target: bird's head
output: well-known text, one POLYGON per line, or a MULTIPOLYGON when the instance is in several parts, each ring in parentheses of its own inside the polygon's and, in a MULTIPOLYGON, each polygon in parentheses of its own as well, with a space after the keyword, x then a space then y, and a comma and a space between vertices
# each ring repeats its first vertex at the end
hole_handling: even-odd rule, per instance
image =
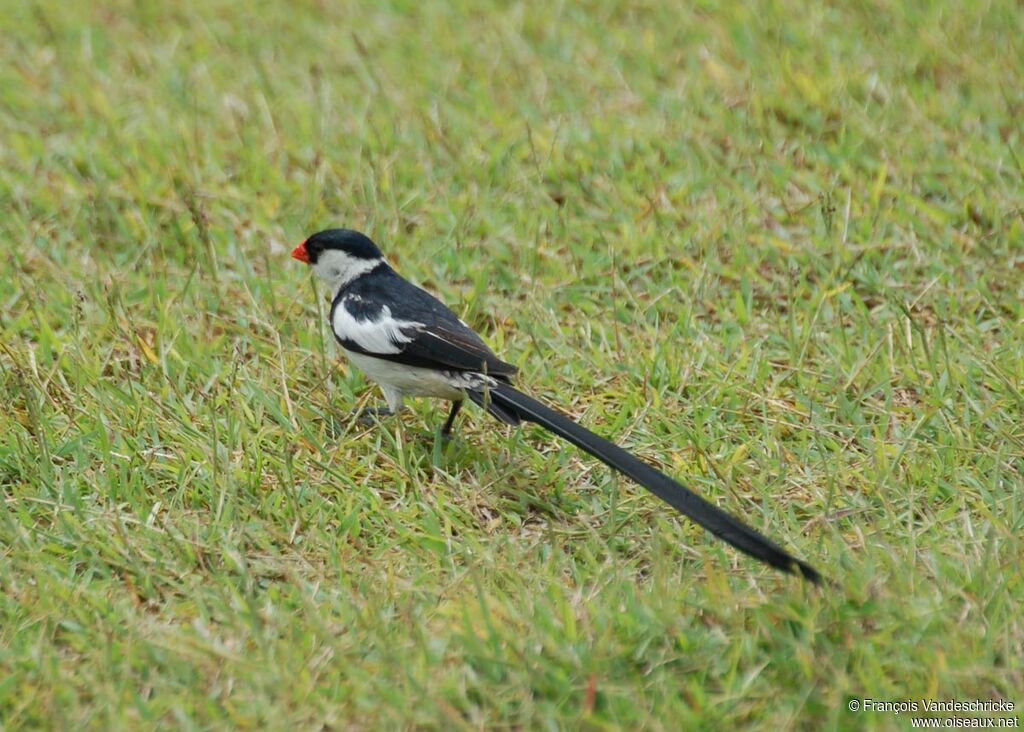
POLYGON ((293 249, 291 257, 310 265, 314 270, 328 285, 334 293, 360 275, 370 271, 384 262, 383 254, 370 238, 359 232, 347 229, 329 229, 314 234, 293 249))

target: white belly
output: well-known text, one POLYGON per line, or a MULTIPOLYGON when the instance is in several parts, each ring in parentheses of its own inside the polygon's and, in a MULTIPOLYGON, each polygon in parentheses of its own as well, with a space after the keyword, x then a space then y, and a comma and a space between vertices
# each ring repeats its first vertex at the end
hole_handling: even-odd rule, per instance
POLYGON ((352 364, 364 372, 366 376, 380 385, 388 402, 392 409, 401 408, 402 396, 425 396, 453 400, 465 399, 465 392, 457 386, 463 379, 435 370, 409 366, 343 349, 352 364))

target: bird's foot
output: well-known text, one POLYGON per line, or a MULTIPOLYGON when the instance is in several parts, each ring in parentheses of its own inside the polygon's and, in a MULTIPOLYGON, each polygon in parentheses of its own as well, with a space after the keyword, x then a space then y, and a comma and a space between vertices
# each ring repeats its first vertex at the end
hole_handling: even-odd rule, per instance
POLYGON ((371 426, 376 423, 376 418, 386 416, 392 416, 396 413, 391 409, 387 407, 367 407, 361 409, 357 408, 352 410, 354 417, 354 421, 358 424, 364 426, 371 426))

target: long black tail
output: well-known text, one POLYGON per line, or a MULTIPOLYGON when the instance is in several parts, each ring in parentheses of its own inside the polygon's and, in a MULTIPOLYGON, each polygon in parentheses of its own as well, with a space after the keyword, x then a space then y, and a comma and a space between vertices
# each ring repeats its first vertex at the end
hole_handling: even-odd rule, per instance
POLYGON ((470 398, 502 421, 516 423, 519 419, 535 423, 570 442, 643 486, 704 528, 746 554, 787 573, 799 572, 805 578, 816 584, 821 580, 819 573, 807 563, 797 559, 763 535, 617 445, 589 431, 572 420, 506 384, 500 383, 484 392, 469 392, 470 398))

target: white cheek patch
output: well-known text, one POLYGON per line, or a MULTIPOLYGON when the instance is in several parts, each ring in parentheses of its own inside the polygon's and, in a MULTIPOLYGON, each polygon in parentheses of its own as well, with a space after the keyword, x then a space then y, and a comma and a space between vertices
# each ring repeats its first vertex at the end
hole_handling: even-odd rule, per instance
POLYGON ((330 285, 332 290, 336 291, 356 278, 374 269, 384 261, 382 258, 366 259, 352 257, 339 250, 325 250, 319 256, 314 269, 321 278, 330 285))
POLYGON ((384 306, 376 319, 357 319, 346 309, 346 297, 335 307, 332 319, 332 328, 336 337, 343 341, 352 341, 366 352, 380 354, 396 354, 402 351, 399 344, 411 342, 413 338, 404 334, 403 329, 422 327, 421 323, 396 319, 392 315, 389 306, 384 306))

